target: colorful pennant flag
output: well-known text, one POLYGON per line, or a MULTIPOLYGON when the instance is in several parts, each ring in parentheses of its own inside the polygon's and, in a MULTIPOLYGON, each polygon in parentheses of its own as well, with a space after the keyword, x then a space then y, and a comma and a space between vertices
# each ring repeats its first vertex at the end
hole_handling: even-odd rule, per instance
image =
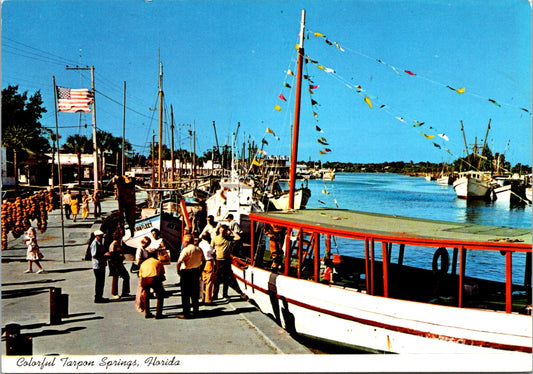
POLYGON ((425 134, 421 132, 419 133, 428 139, 431 139, 435 137, 436 136, 432 135, 425 134))
POLYGON ((489 98, 488 101, 499 107, 501 107, 500 103, 499 105, 495 100, 489 98))
POLYGON ((279 96, 280 99, 284 101, 287 101, 283 94, 280 93, 279 96))
POLYGON ((330 144, 326 142, 328 141, 323 137, 320 137, 317 141, 322 144, 324 145, 328 145, 330 144))
POLYGON ((319 132, 323 133, 322 129, 318 126, 316 126, 316 130, 319 132))
POLYGON ((288 69, 287 72, 288 75, 294 76, 294 74, 291 69, 288 69))
POLYGON ((281 108, 279 105, 275 105, 274 109, 280 111, 280 113, 282 109, 281 108))
POLYGON ((415 76, 416 76, 416 74, 408 70, 404 70, 404 72, 408 74, 408 75, 415 76))
POLYGON ((371 108, 372 108, 372 104, 370 99, 366 96, 364 98, 365 103, 371 108))
POLYGON ((438 134, 438 136, 447 141, 449 141, 449 139, 443 132, 442 134, 438 134))
POLYGON ((73 89, 57 86, 58 108, 58 112, 67 112, 74 113, 81 112, 90 113, 91 111, 89 105, 93 103, 94 97, 89 89, 73 89))
POLYGON ((292 88, 291 85, 287 84, 289 83, 284 83, 284 87, 291 89, 292 88))

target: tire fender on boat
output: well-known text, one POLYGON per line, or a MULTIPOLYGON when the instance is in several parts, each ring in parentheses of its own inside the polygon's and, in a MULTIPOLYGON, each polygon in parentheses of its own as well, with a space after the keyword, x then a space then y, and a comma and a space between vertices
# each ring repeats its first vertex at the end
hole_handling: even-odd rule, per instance
POLYGON ((432 269, 434 273, 445 274, 448 272, 450 261, 448 252, 445 247, 439 247, 435 252, 433 256, 432 267, 432 269), (440 259, 440 270, 439 267, 439 257, 440 259))
POLYGON ((230 190, 226 187, 220 191, 220 195, 223 200, 227 200, 226 191, 228 191, 230 190))

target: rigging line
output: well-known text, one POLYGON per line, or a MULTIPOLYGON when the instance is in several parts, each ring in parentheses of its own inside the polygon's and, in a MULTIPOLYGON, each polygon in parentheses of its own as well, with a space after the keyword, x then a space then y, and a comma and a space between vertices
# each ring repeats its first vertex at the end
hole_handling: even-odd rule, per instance
POLYGON ((73 60, 70 60, 61 56, 53 54, 53 53, 43 50, 39 49, 23 43, 10 38, 4 36, 3 38, 4 40, 8 40, 17 44, 19 44, 26 47, 49 55, 67 62, 72 63, 73 60))
MULTIPOLYGON (((361 52, 355 50, 349 47, 342 47, 348 51, 373 61, 381 64, 391 69, 398 75, 408 74, 411 76, 415 76, 425 80, 429 82, 452 90, 457 91, 448 85, 428 78, 418 74, 412 74, 406 70, 394 66, 380 59, 375 58, 367 55, 361 52)), ((477 94, 468 90, 462 93, 456 92, 463 95, 471 96, 488 101, 499 106, 503 105, 515 109, 519 109, 528 113, 532 115, 533 113, 525 107, 521 107, 515 104, 504 103, 499 101, 496 103, 494 99, 484 96, 477 94)))
MULTIPOLYGON (((123 103, 110 97, 106 95, 100 91, 95 89, 96 92, 109 100, 121 106, 123 106, 123 103)), ((130 111, 135 113, 143 117, 150 119, 154 118, 149 116, 148 116, 127 106, 126 105, 126 109, 130 110, 130 111)))
POLYGON ((58 62, 44 59, 45 58, 38 58, 28 55, 20 53, 12 52, 8 50, 3 50, 3 53, 6 53, 23 57, 38 61, 44 62, 46 63, 50 63, 62 66, 66 65, 62 62, 58 62))

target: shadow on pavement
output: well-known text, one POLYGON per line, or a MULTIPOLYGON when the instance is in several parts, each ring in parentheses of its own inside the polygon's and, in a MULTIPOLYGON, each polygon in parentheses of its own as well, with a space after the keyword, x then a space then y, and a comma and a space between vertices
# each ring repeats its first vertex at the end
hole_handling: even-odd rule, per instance
POLYGON ((43 330, 39 332, 28 334, 30 335, 34 338, 38 337, 54 335, 62 335, 77 331, 86 329, 86 327, 79 326, 77 327, 71 327, 64 330, 55 330, 57 329, 49 330, 43 330))
POLYGON ((67 280, 65 279, 54 279, 56 280, 48 279, 43 279, 41 280, 29 281, 25 282, 7 283, 2 283, 2 287, 12 286, 21 285, 40 284, 47 283, 51 283, 63 281, 67 280))
POLYGON ((83 268, 69 268, 65 269, 47 270, 46 272, 51 274, 54 273, 68 273, 78 271, 85 271, 92 270, 91 268, 85 267, 83 268))
POLYGON ((47 292, 49 292, 50 287, 35 287, 37 288, 23 289, 11 290, 3 291, 2 294, 2 298, 5 299, 17 298, 21 297, 32 296, 47 292))

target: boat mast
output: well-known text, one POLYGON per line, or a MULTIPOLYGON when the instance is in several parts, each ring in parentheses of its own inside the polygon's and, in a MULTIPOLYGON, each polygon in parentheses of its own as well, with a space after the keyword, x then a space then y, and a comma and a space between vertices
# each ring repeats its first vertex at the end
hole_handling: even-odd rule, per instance
POLYGON ((296 168, 298 149, 299 123, 300 117, 301 87, 303 58, 304 56, 304 40, 305 18, 305 11, 303 8, 301 18, 301 24, 299 37, 300 37, 298 53, 297 83, 295 101, 295 111, 293 131, 291 156, 289 186, 289 196, 288 209, 290 210, 294 209, 295 179, 296 181, 296 168))
MULTIPOLYGON (((483 156, 484 150, 486 145, 488 134, 490 129, 491 119, 489 119, 488 126, 486 132, 485 138, 483 144, 481 152, 481 156, 483 156)), ((478 170, 480 169, 481 165, 482 157, 479 157, 478 166, 478 170)))
POLYGON ((158 187, 161 188, 162 186, 162 129, 163 103, 163 67, 161 61, 159 64, 160 69, 159 74, 159 132, 158 156, 158 187))
POLYGON ((467 159, 467 162, 470 166, 470 159, 468 147, 465 134, 463 125, 463 121, 462 120, 460 121, 461 127, 461 131, 462 133, 465 146, 466 155, 467 159))

